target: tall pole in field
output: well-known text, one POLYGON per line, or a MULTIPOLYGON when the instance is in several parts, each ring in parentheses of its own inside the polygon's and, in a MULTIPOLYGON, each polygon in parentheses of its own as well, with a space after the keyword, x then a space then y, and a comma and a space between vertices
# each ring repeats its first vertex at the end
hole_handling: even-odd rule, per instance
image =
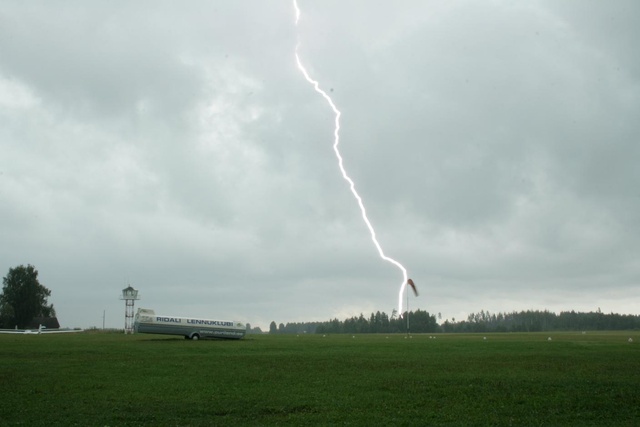
POLYGON ((416 297, 417 295, 418 297, 418 293, 414 283, 412 279, 407 279, 407 287, 405 287, 406 296, 407 318, 407 335, 409 335, 410 331, 410 324, 409 297, 409 292, 406 288, 409 286, 411 287, 416 297))
POLYGON ((407 316, 407 335, 409 335, 410 331, 410 322, 409 317, 410 319, 409 308, 409 292, 407 288, 406 293, 406 298, 407 316))

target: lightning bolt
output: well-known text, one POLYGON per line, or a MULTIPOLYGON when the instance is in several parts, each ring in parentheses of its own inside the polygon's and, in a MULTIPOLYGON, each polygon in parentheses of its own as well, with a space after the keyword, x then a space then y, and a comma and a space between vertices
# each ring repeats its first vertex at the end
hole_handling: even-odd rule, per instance
MULTIPOLYGON (((400 288, 398 299, 398 312, 402 317, 403 309, 403 294, 405 291, 408 278, 406 269, 400 262, 390 257, 386 256, 380 244, 377 239, 375 230, 367 216, 365 207, 361 197, 356 190, 354 181, 349 176, 345 170, 342 157, 338 147, 340 142, 340 121, 341 113, 331 98, 325 91, 320 88, 319 82, 313 79, 309 74, 300 59, 299 53, 300 42, 298 41, 295 48, 295 57, 297 65, 304 77, 327 102, 335 114, 334 140, 333 149, 338 160, 338 164, 343 178, 348 182, 350 189, 360 208, 362 218, 366 225, 370 233, 371 239, 382 259, 396 266, 402 272, 403 278, 400 288)), ((295 24, 297 28, 300 19, 301 13, 296 0, 292 0, 295 11, 295 24)))

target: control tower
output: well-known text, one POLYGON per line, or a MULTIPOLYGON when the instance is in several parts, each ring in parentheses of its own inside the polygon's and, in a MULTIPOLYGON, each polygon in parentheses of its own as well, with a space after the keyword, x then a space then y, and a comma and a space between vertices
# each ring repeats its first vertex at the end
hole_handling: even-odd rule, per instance
POLYGON ((125 323, 124 334, 133 334, 134 305, 135 300, 139 300, 138 290, 135 289, 129 285, 128 287, 122 290, 121 300, 125 300, 125 323))

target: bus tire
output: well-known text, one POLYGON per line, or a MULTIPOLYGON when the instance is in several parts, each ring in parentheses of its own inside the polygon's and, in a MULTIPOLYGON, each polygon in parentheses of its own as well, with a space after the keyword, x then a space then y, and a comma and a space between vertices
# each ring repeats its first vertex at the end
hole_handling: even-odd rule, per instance
POLYGON ((199 340, 200 337, 199 334, 195 333, 191 335, 191 339, 195 341, 198 340, 199 340))

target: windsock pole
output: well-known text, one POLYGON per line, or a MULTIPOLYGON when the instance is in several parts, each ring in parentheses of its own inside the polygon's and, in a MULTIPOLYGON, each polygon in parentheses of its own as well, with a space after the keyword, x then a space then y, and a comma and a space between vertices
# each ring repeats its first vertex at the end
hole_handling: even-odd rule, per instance
POLYGON ((405 292, 406 293, 406 297, 407 317, 407 335, 409 335, 410 331, 410 325, 409 316, 410 318, 409 311, 409 292, 407 288, 405 292))

